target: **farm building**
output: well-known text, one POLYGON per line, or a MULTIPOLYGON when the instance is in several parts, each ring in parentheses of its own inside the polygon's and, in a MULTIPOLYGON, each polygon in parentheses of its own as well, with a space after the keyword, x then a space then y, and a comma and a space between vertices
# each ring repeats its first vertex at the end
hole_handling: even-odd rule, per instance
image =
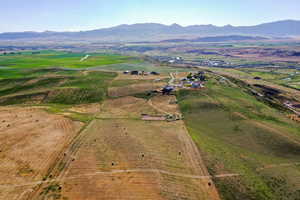
POLYGON ((174 89, 174 87, 170 86, 165 86, 162 90, 163 95, 169 95, 174 89))
POLYGON ((149 73, 150 72, 142 71, 136 71, 138 70, 128 71, 129 70, 125 71, 124 70, 123 74, 138 75, 146 76, 151 75, 160 75, 160 73, 154 71, 149 73))
POLYGON ((139 71, 131 71, 130 74, 133 75, 139 75, 139 71))
POLYGON ((160 73, 153 71, 149 73, 152 75, 160 75, 160 73))

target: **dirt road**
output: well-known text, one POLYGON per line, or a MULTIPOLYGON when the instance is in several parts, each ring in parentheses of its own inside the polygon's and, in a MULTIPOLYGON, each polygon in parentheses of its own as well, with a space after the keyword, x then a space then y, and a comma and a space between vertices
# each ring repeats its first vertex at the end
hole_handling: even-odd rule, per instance
MULTIPOLYGON (((0 188, 12 188, 28 186, 32 186, 49 183, 63 182, 70 181, 74 179, 81 179, 87 177, 92 177, 96 178, 96 176, 107 175, 113 175, 125 173, 125 174, 132 173, 144 173, 163 174, 180 177, 194 179, 205 179, 209 180, 212 178, 217 178, 232 177, 241 176, 238 174, 223 174, 212 176, 203 176, 186 174, 176 173, 171 172, 163 170, 155 169, 128 169, 126 170, 114 170, 106 172, 102 171, 86 174, 80 174, 76 176, 73 176, 61 178, 52 179, 47 181, 41 181, 29 182, 21 184, 16 184, 0 185, 0 188)), ((281 164, 280 167, 282 166, 288 166, 297 165, 295 164, 281 164)), ((25 195, 24 194, 24 193, 22 193, 19 198, 25 195)), ((273 167, 278 167, 280 166, 270 166, 270 168, 273 167)), ((260 169, 258 170, 262 170, 264 169, 260 169)), ((32 189, 30 189, 31 191, 32 193, 32 189)), ((28 192, 30 191, 26 191, 24 192, 28 192)))

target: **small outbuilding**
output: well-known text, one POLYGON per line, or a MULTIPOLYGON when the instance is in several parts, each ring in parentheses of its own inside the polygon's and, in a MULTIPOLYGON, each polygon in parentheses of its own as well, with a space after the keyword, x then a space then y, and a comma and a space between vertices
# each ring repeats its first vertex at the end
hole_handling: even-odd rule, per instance
POLYGON ((160 73, 153 71, 149 73, 152 75, 160 75, 160 73))
POLYGON ((131 71, 131 75, 139 75, 139 71, 131 71))
POLYGON ((170 86, 165 86, 162 90, 162 94, 165 95, 169 95, 174 89, 174 87, 170 86))

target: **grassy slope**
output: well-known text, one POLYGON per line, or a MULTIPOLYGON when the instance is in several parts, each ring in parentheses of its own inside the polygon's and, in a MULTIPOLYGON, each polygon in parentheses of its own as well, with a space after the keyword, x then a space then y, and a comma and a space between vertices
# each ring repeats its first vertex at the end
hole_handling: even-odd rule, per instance
POLYGON ((72 71, 60 69, 55 70, 49 69, 40 69, 36 70, 25 70, 21 72, 22 78, 18 78, 19 76, 12 77, 0 80, 1 89, 0 90, 1 104, 3 105, 23 103, 29 101, 29 102, 36 96, 43 96, 41 103, 71 104, 89 103, 98 102, 105 98, 108 86, 110 82, 116 75, 115 73, 103 72, 94 72, 90 73, 81 71, 72 71))
POLYGON ((300 195, 300 182, 299 184, 300 170, 299 165, 291 165, 287 167, 278 166, 273 168, 263 170, 259 170, 261 167, 274 164, 289 163, 295 163, 300 162, 300 126, 291 121, 287 120, 283 114, 258 101, 253 97, 243 92, 242 89, 236 86, 222 85, 214 80, 210 80, 206 89, 199 91, 179 91, 178 96, 181 109, 185 117, 186 124, 192 137, 202 152, 211 174, 233 173, 237 173, 242 176, 234 178, 215 179, 215 182, 223 198, 228 200, 241 199, 299 199, 300 195))
POLYGON ((110 85, 112 80, 117 74, 112 72, 93 72, 78 70, 74 71, 61 69, 24 69, 20 70, 14 70, 15 73, 9 73, 5 74, 7 78, 3 79, 0 79, 0 106, 7 105, 12 105, 16 104, 28 106, 46 106, 47 111, 60 114, 64 113, 68 113, 67 116, 72 119, 77 121, 86 122, 90 121, 94 117, 91 114, 74 112, 69 110, 72 106, 79 104, 99 103, 107 97, 108 86, 110 85))
POLYGON ((300 89, 300 76, 299 71, 292 69, 260 69, 253 68, 249 69, 239 69, 247 75, 249 75, 253 77, 257 76, 260 77, 265 80, 278 84, 291 87, 293 88, 300 89))

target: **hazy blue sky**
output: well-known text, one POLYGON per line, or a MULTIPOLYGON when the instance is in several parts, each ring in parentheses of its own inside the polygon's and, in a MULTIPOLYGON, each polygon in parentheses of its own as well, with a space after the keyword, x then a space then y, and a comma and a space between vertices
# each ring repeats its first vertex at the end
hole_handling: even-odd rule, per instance
POLYGON ((65 30, 86 30, 112 26, 122 24, 127 24, 148 22, 152 22, 168 24, 177 23, 182 25, 203 24, 207 24, 224 25, 228 24, 237 25, 251 25, 278 20, 287 19, 296 19, 300 20, 300 0, 1 0, 0 9, 0 32, 17 31, 27 31, 31 30, 36 31, 52 30, 56 31, 65 30))

